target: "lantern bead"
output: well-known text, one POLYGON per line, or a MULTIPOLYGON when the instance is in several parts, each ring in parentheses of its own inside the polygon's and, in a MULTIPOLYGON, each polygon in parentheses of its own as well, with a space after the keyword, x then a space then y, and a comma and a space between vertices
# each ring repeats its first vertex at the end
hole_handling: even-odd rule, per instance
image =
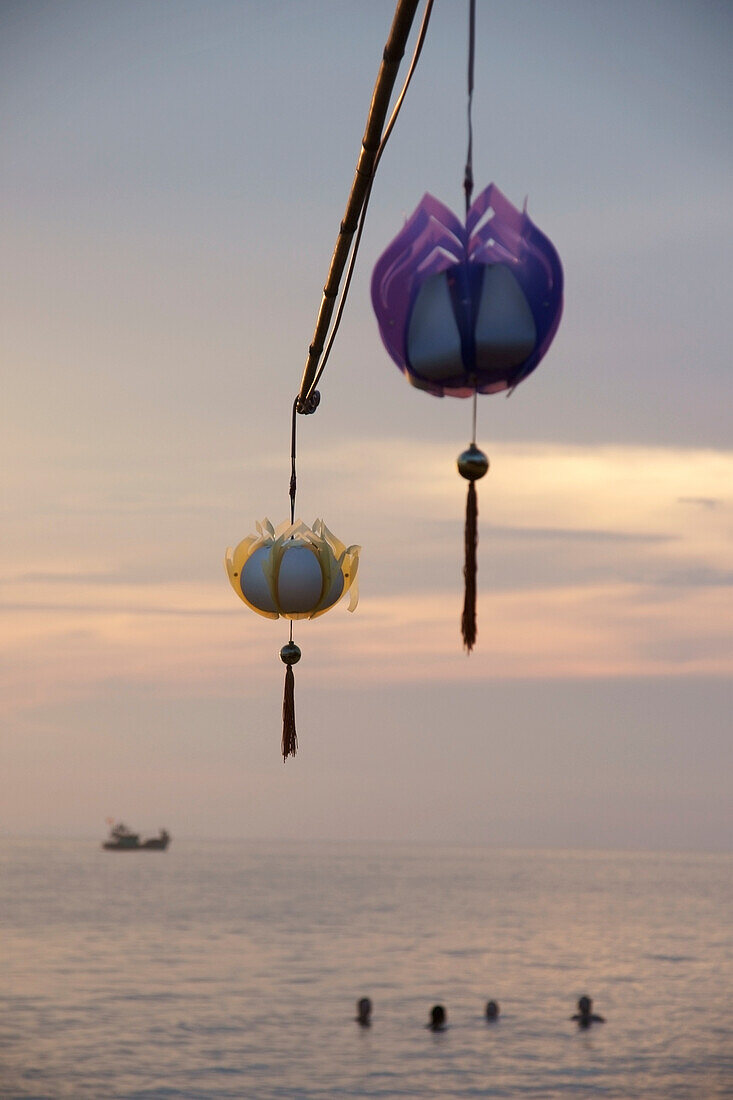
POLYGON ((489 460, 487 455, 472 443, 468 448, 458 456, 457 463, 458 471, 463 478, 470 481, 475 481, 481 479, 487 472, 489 468, 489 460))
POLYGON ((297 663, 301 657, 301 650, 297 644, 291 641, 283 646, 280 651, 280 657, 284 664, 290 666, 297 663))

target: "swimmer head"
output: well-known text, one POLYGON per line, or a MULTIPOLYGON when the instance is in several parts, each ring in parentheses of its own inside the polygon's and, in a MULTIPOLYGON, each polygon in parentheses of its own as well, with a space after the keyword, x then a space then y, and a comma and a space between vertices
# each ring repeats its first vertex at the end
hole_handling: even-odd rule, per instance
POLYGON ((362 1026, 369 1026, 371 1022, 372 1003, 368 997, 362 997, 357 1003, 357 1014, 356 1021, 362 1026))

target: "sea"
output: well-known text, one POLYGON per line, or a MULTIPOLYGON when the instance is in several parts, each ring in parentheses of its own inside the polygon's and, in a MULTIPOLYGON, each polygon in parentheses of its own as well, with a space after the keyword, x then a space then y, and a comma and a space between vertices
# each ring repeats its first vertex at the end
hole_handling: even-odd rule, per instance
POLYGON ((4 839, 0 848, 0 1097, 4 1100, 322 1100, 334 1098, 658 1098, 664 1100, 733 1097, 733 859, 732 855, 529 850, 366 843, 206 841, 174 836, 168 852, 109 853, 96 840, 4 839), (570 1018, 581 995, 589 995, 605 1021, 583 1031, 570 1018), (356 1001, 366 995, 374 1002, 371 1027, 355 1023, 356 1001), (448 1027, 440 1033, 426 1028, 432 1005, 445 1005, 448 1027), (488 998, 500 1005, 499 1021, 489 1024, 483 1014, 488 998))

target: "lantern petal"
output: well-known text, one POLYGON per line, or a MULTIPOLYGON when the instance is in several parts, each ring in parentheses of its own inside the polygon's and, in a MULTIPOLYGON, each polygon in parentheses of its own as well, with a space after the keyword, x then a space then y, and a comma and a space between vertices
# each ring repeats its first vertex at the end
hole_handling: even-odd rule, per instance
MULTIPOLYGON (((268 532, 267 520, 264 525, 256 524, 260 536, 249 536, 241 541, 234 549, 228 548, 226 552, 225 561, 228 576, 233 589, 241 600, 255 612, 268 618, 277 619, 279 614, 271 600, 266 600, 264 608, 248 598, 243 587, 244 574, 248 564, 259 551, 265 551, 271 540, 268 532)), ((262 569, 258 555, 257 568, 262 569)), ((260 588, 256 585, 258 593, 260 588)), ((268 530, 272 530, 271 524, 268 530)))
POLYGON ((507 387, 514 387, 531 373, 547 352, 561 320, 563 301, 563 273, 560 258, 552 242, 534 224, 526 212, 516 209, 493 183, 477 198, 467 217, 467 228, 471 234, 468 249, 470 261, 483 264, 507 263, 520 286, 531 310, 537 331, 534 347, 507 381, 507 387))
POLYGON ((431 195, 426 194, 391 245, 386 249, 375 267, 372 279, 372 302, 379 321, 382 338, 389 353, 403 372, 407 364, 404 346, 404 331, 416 289, 424 280, 465 259, 465 229, 451 211, 431 195))
POLYGON ((479 369, 498 370, 520 366, 533 351, 536 345, 537 331, 533 316, 522 290, 510 267, 501 263, 484 266, 475 327, 475 346, 476 362, 479 369))
POLYGON ((312 528, 313 533, 325 542, 330 548, 335 558, 339 559, 345 551, 346 547, 328 528, 323 520, 315 519, 312 528))
POLYGON ((260 522, 256 522, 256 527, 260 535, 263 539, 270 538, 274 538, 275 534, 275 531, 271 522, 266 517, 260 522))
POLYGON ((421 379, 443 381, 464 373, 461 336, 452 301, 446 272, 438 272, 421 283, 411 311, 406 336, 406 355, 413 370, 421 379))
POLYGON ((312 606, 311 617, 316 617, 332 607, 340 598, 343 593, 343 577, 329 540, 327 536, 328 532, 322 521, 315 520, 311 532, 311 536, 315 545, 322 573, 322 588, 317 602, 312 606))
POLYGON ((477 198, 469 210, 466 221, 466 230, 468 237, 467 258, 473 262, 486 262, 486 258, 482 256, 482 249, 498 249, 502 251, 491 253, 491 260, 521 258, 521 244, 526 214, 518 210, 503 194, 495 184, 490 184, 477 198))
POLYGON ((358 577, 357 578, 359 559, 359 554, 361 547, 357 545, 353 545, 347 549, 342 566, 345 583, 344 592, 349 591, 350 597, 347 610, 353 613, 356 609, 359 600, 358 577))
POLYGON ((250 547, 260 540, 251 536, 241 541, 233 550, 231 547, 227 548, 225 558, 225 563, 230 580, 236 586, 235 581, 239 577, 242 568, 248 556, 250 547))
POLYGON ((267 617, 278 618, 280 611, 276 596, 272 589, 271 578, 268 574, 267 568, 272 544, 262 544, 253 550, 245 562, 240 575, 240 587, 244 600, 261 614, 267 617))

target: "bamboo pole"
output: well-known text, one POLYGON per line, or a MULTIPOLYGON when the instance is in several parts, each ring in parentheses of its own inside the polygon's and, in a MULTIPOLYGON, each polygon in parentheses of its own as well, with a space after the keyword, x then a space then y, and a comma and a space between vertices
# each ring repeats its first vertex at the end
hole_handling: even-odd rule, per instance
POLYGON ((372 175, 392 92, 419 0, 397 0, 397 6, 374 88, 361 149, 354 178, 332 257, 314 332, 302 377, 296 405, 298 413, 309 411, 306 399, 313 384, 333 313, 340 283, 372 175))

